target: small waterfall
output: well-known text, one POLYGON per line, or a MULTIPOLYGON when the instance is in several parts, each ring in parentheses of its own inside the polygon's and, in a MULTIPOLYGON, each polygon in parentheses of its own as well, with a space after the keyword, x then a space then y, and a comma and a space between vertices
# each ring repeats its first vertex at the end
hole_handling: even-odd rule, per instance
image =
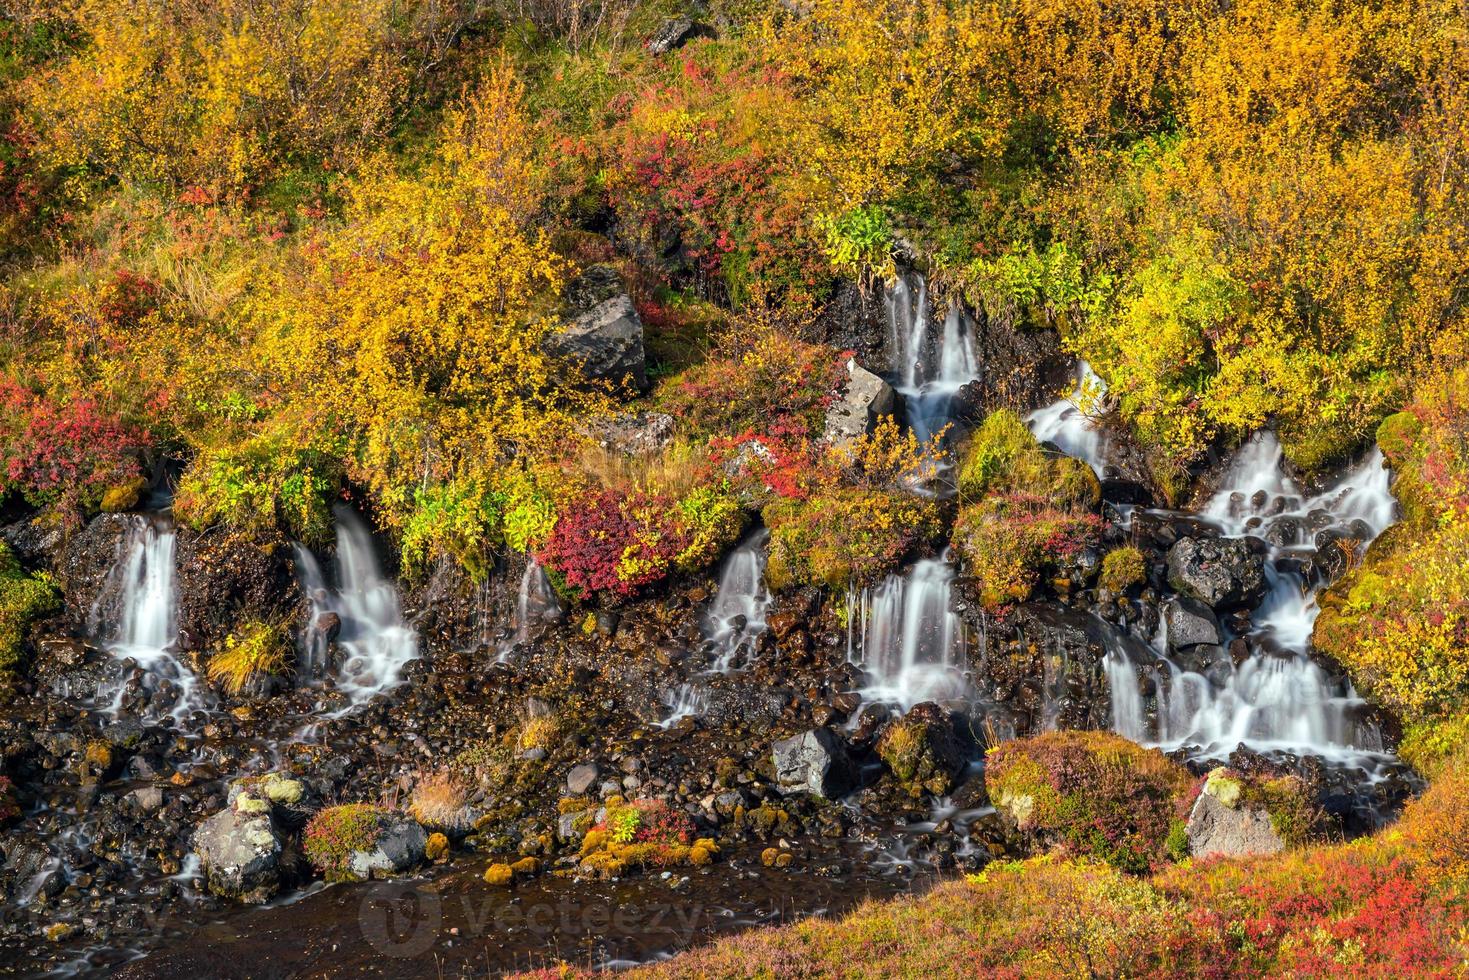
POLYGON ((316 669, 324 668, 331 637, 324 624, 330 622, 337 627, 336 641, 346 653, 337 685, 351 699, 347 710, 401 683, 403 667, 419 657, 418 636, 403 620, 398 592, 394 584, 383 576, 374 551, 371 535, 359 516, 345 508, 337 508, 336 563, 339 580, 336 591, 329 588, 315 558, 304 549, 297 549, 298 573, 312 606, 312 622, 308 627, 304 645, 307 663, 316 669))
MULTIPOLYGON (((1371 768, 1372 757, 1385 751, 1381 733, 1367 719, 1366 703, 1347 681, 1335 678, 1309 657, 1310 636, 1318 611, 1315 585, 1279 560, 1310 557, 1317 541, 1328 542, 1330 532, 1344 532, 1357 541, 1369 541, 1393 522, 1397 508, 1389 490, 1390 475, 1376 449, 1320 496, 1306 497, 1285 472, 1280 445, 1269 431, 1257 434, 1239 451, 1220 489, 1198 515, 1218 525, 1229 536, 1255 535, 1273 543, 1264 567, 1269 590, 1254 613, 1249 634, 1251 653, 1240 663, 1211 664, 1209 676, 1183 668, 1168 657, 1166 629, 1152 643, 1167 672, 1157 682, 1157 743, 1167 748, 1198 745, 1205 755, 1224 757, 1240 742, 1260 751, 1285 750, 1371 768)), ((1115 728, 1130 737, 1137 675, 1129 681, 1108 663, 1115 728)))
MULTIPOLYGON (((115 659, 134 661, 144 672, 143 682, 154 703, 173 699, 169 715, 181 724, 192 711, 206 707, 197 677, 176 655, 178 640, 175 546, 177 534, 171 521, 163 517, 133 516, 122 544, 121 556, 111 572, 107 584, 92 611, 90 624, 93 635, 101 637, 107 631, 101 612, 104 599, 118 598, 118 618, 109 638, 102 639, 105 648, 115 659)), ((114 717, 121 711, 126 693, 126 678, 119 682, 108 709, 114 717)))
POLYGON ((1133 665, 1122 652, 1109 648, 1104 659, 1104 668, 1109 686, 1112 714, 1112 729, 1119 734, 1136 742, 1146 741, 1147 727, 1143 699, 1139 690, 1138 679, 1133 665))
POLYGON ((521 580, 518 592, 513 636, 501 646, 498 659, 504 662, 514 649, 523 645, 528 641, 532 628, 539 624, 557 621, 564 615, 559 602, 545 569, 533 558, 528 558, 521 580))
POLYGON ((708 708, 708 692, 690 683, 684 683, 664 696, 664 702, 671 712, 669 716, 659 723, 659 728, 671 729, 684 719, 701 717, 708 708))
POLYGON ((952 400, 961 388, 981 376, 973 321, 956 302, 951 306, 935 333, 926 282, 922 276, 911 274, 898 278, 887 291, 886 308, 898 390, 904 397, 908 420, 918 437, 925 441, 950 421, 952 400))
POLYGON ((762 527, 738 546, 725 560, 714 600, 705 615, 705 633, 715 650, 715 671, 727 672, 740 666, 741 661, 753 653, 759 638, 765 631, 767 610, 771 597, 764 580, 765 548, 770 533, 762 527))
POLYGON ((1106 391, 1106 385, 1085 360, 1078 362, 1076 384, 1071 393, 1047 406, 1033 411, 1027 418, 1028 425, 1038 442, 1055 444, 1064 454, 1087 462, 1100 478, 1103 474, 1107 448, 1105 435, 1081 407, 1089 397, 1098 397, 1106 391))
POLYGON ((950 607, 954 568, 945 560, 926 560, 916 563, 906 576, 892 575, 872 591, 849 601, 849 610, 858 614, 849 619, 849 658, 864 666, 870 677, 869 687, 863 692, 867 701, 895 702, 905 710, 920 702, 962 697, 969 688, 964 675, 966 655, 963 623, 950 607))

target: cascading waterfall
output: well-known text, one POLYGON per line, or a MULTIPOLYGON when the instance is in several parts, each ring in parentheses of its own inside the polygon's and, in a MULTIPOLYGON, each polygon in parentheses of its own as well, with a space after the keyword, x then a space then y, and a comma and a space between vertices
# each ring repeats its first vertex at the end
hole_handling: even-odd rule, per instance
POLYGON ((1157 668, 1157 730, 1149 733, 1141 717, 1136 665, 1112 651, 1107 657, 1115 730, 1138 740, 1172 748, 1188 746, 1202 756, 1225 757, 1240 743, 1259 751, 1284 750, 1371 769, 1385 750, 1380 731, 1369 722, 1366 704, 1347 681, 1334 678, 1309 656, 1310 637, 1317 614, 1316 592, 1320 586, 1290 568, 1290 558, 1308 558, 1318 543, 1327 545, 1339 531, 1355 544, 1372 540, 1395 520, 1395 502, 1389 491, 1390 476, 1378 451, 1373 451, 1329 490, 1315 497, 1306 497, 1285 472, 1279 443, 1269 431, 1258 434, 1240 450, 1220 490, 1199 514, 1231 537, 1254 535, 1272 542, 1265 566, 1268 591, 1252 617, 1249 656, 1214 680, 1184 668, 1169 657, 1166 632, 1154 639, 1157 668))
POLYGON ((725 672, 735 669, 754 651, 755 644, 766 629, 766 613, 771 597, 764 580, 768 531, 763 527, 745 540, 725 559, 715 597, 705 616, 705 631, 714 651, 714 671, 725 672))
POLYGON ((544 569, 538 562, 530 558, 522 575, 517 597, 513 636, 500 647, 498 660, 505 661, 513 650, 525 644, 529 638, 532 628, 539 624, 557 621, 562 617, 563 612, 549 578, 544 569))
POLYGON ((951 610, 951 592, 955 569, 947 560, 919 560, 905 576, 891 575, 877 587, 849 598, 849 659, 867 669, 870 685, 862 692, 865 700, 895 703, 905 710, 920 702, 963 697, 967 691, 965 634, 961 618, 951 610))
MULTIPOLYGON (((175 553, 176 532, 170 519, 157 516, 134 515, 123 540, 121 556, 111 572, 109 581, 91 614, 91 633, 99 637, 108 632, 101 615, 103 600, 117 597, 119 613, 110 637, 103 641, 104 648, 117 660, 131 660, 144 672, 143 683, 154 706, 172 699, 169 715, 181 724, 192 711, 206 707, 203 692, 194 673, 177 658, 178 637, 175 553)), ((108 710, 115 717, 121 712, 127 691, 125 678, 118 683, 108 710)))
POLYGON ((1049 405, 1034 411, 1027 417, 1027 422, 1033 434, 1039 442, 1053 444, 1065 454, 1082 460, 1089 464, 1100 478, 1103 474, 1107 449, 1105 436, 1082 407, 1106 393, 1105 384, 1086 361, 1078 361, 1075 387, 1067 396, 1049 405))
POLYGON ((403 620, 398 590, 380 571, 369 530, 359 517, 346 508, 337 508, 336 561, 339 583, 335 591, 328 587, 319 565, 308 551, 298 548, 298 573, 312 605, 312 621, 304 644, 309 663, 324 666, 330 638, 320 625, 336 614, 339 624, 336 640, 346 654, 337 682, 338 689, 347 694, 351 702, 340 714, 401 683, 403 667, 419 657, 418 636, 403 620))
POLYGON ((659 723, 659 728, 670 729, 686 718, 702 717, 708 706, 708 692, 692 683, 685 683, 680 685, 665 697, 664 702, 670 710, 669 716, 659 723))
POLYGON ((921 440, 927 440, 950 420, 952 400, 961 388, 981 375, 972 320, 957 302, 950 307, 938 330, 934 330, 926 281, 919 274, 898 277, 887 293, 886 306, 897 389, 904 398, 909 423, 921 440))

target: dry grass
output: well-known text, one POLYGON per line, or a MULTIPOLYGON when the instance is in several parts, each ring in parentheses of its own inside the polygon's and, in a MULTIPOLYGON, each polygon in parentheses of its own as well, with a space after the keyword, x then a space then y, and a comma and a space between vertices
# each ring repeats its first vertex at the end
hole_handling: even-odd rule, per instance
POLYGON ((224 647, 211 657, 206 667, 206 674, 209 680, 234 696, 264 677, 283 674, 288 670, 288 646, 284 624, 251 622, 226 638, 224 647))

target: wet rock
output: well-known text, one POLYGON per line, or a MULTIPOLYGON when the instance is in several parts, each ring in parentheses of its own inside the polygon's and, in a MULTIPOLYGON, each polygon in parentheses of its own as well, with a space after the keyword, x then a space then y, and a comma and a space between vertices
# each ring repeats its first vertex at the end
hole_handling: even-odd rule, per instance
POLYGON ((293 568, 289 541, 277 533, 253 534, 221 528, 201 532, 179 528, 176 545, 179 631, 186 649, 202 649, 222 640, 244 620, 275 621, 284 618, 302 599, 293 568))
POLYGON ((282 843, 273 823, 269 801, 242 792, 231 805, 208 818, 194 833, 193 848, 200 860, 210 891, 217 895, 249 904, 261 904, 279 890, 282 843))
POLYGON ((162 788, 157 786, 148 786, 131 791, 123 798, 133 807, 144 813, 152 813, 162 808, 164 800, 162 788))
POLYGON ((566 297, 567 319, 547 341, 547 348, 554 354, 579 363, 587 379, 628 387, 642 393, 648 389, 642 323, 617 271, 608 265, 589 267, 568 286, 566 297))
POLYGON ((882 289, 863 289, 850 280, 842 280, 836 287, 829 302, 817 316, 814 326, 826 343, 838 350, 852 350, 873 372, 891 371, 887 317, 882 289))
POLYGON ((1167 630, 1168 644, 1171 653, 1201 644, 1218 645, 1222 640, 1222 633, 1217 619, 1209 608, 1197 600, 1182 595, 1170 599, 1164 604, 1163 615, 1167 630))
POLYGON ((48 519, 46 514, 35 519, 23 521, 0 528, 0 539, 10 547, 27 568, 52 568, 62 555, 66 544, 64 532, 60 522, 48 519))
POLYGON ((774 743, 773 754, 778 787, 783 793, 806 792, 828 799, 837 799, 855 787, 856 774, 845 743, 832 729, 820 728, 774 743))
POLYGON ((380 817, 374 843, 371 848, 351 851, 345 862, 348 877, 364 880, 374 877, 384 877, 408 871, 423 861, 427 842, 427 834, 419 824, 403 814, 387 813, 380 817))
POLYGON ((1285 843, 1273 828, 1269 814, 1262 808, 1249 807, 1241 798, 1239 784, 1230 778, 1215 778, 1212 774, 1193 806, 1186 829, 1190 852, 1194 857, 1259 855, 1277 853, 1285 849, 1285 843))
POLYGON ((1174 589, 1216 610, 1229 610, 1254 605, 1263 597, 1265 590, 1263 559, 1247 540, 1234 538, 1202 538, 1184 537, 1171 547, 1167 556, 1168 581, 1174 589))
POLYGON ((850 359, 847 364, 849 379, 845 393, 827 409, 823 439, 835 446, 847 445, 871 431, 881 417, 893 414, 897 404, 895 391, 881 378, 857 364, 855 359, 850 359))
POLYGON ((125 539, 134 518, 120 514, 102 514, 91 521, 68 541, 58 560, 56 574, 64 595, 67 619, 74 628, 85 629, 92 622, 115 622, 121 598, 119 590, 107 588, 113 567, 121 556, 125 539))
POLYGON ((566 781, 567 791, 574 796, 581 796, 589 792, 596 783, 599 775, 599 769, 595 762, 590 762, 575 766, 569 771, 566 781))
POLYGON ((880 737, 875 750, 899 782, 912 796, 917 797, 926 792, 935 795, 945 795, 953 789, 957 775, 963 767, 964 760, 949 714, 937 704, 926 702, 915 706, 905 715, 889 724, 880 737))

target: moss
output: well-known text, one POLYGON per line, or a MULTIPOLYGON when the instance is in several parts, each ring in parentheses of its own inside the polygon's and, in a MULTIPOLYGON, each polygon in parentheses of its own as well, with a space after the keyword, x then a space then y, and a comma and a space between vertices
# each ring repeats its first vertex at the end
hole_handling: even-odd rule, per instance
POLYGON ((904 717, 896 720, 887 726, 877 744, 877 753, 901 785, 916 799, 926 793, 940 796, 948 793, 954 786, 954 774, 944 768, 931 750, 929 722, 904 717))
POLYGON ((107 513, 125 512, 136 507, 140 499, 142 490, 147 486, 147 480, 142 477, 135 477, 109 488, 103 493, 100 503, 100 510, 107 513))
POLYGON ((1203 791, 1216 799, 1231 810, 1238 807, 1243 791, 1243 785, 1239 778, 1226 768, 1218 768, 1210 772, 1203 787, 1203 791))
POLYGON ((352 852, 370 850, 375 846, 382 819, 387 816, 387 810, 368 804, 346 804, 325 809, 317 813, 306 826, 303 836, 303 850, 310 861, 330 881, 355 880, 347 865, 352 852))
POLYGON ((515 874, 511 866, 505 863, 494 863, 489 865, 483 875, 483 880, 488 884, 501 887, 507 887, 513 883, 515 874))
POLYGON ((47 576, 30 576, 25 573, 9 547, 0 542, 0 675, 18 673, 22 667, 26 632, 31 623, 60 611, 60 594, 47 576))
POLYGON ((512 870, 519 876, 528 877, 539 873, 540 869, 540 862, 535 856, 527 856, 515 862, 511 866, 512 870))
POLYGON ((1083 461, 1046 451, 1037 442, 1022 419, 1013 411, 1002 409, 991 414, 973 435, 960 469, 959 488, 962 501, 975 502, 990 494, 1024 492, 1044 498, 1057 507, 1094 508, 1100 503, 1100 484, 1093 470, 1083 461))
POLYGON ((1417 449, 1423 429, 1422 423, 1418 417, 1410 412, 1402 411, 1389 416, 1379 424, 1376 434, 1376 441, 1388 463, 1395 467, 1402 467, 1409 461, 1417 449))
POLYGON ((447 836, 442 833, 435 832, 428 837, 425 847, 425 857, 430 861, 436 862, 447 857, 449 849, 449 842, 447 836))
POLYGON ((1115 593, 1122 593, 1133 586, 1143 584, 1147 579, 1147 569, 1146 560, 1141 550, 1133 546, 1124 546, 1112 550, 1104 557, 1098 583, 1100 587, 1115 593))

